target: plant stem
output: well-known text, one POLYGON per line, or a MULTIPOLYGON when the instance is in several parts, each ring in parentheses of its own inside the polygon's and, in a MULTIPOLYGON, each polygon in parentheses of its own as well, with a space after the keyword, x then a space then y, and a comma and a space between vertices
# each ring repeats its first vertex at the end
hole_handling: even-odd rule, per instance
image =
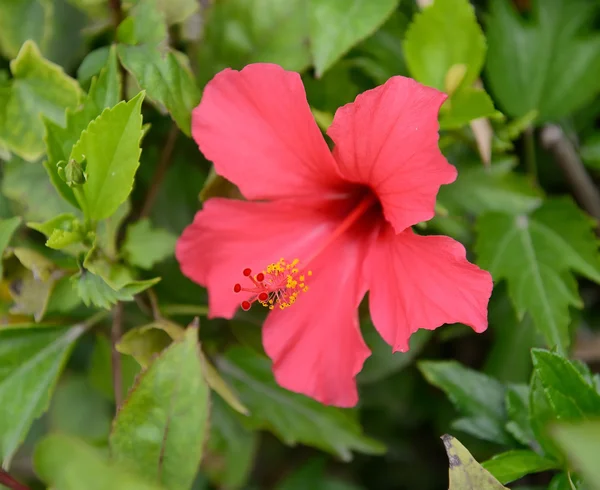
POLYGON ((173 123, 170 129, 165 142, 151 182, 139 215, 139 220, 148 216, 156 200, 160 186, 163 180, 167 170, 170 165, 177 137, 179 133, 177 126, 173 123))
POLYGON ((534 186, 538 185, 537 167, 535 147, 534 130, 532 126, 528 126, 524 132, 524 152, 525 150, 524 159, 526 168, 530 178, 534 186))
POLYGON ((30 490, 30 488, 14 479, 14 478, 4 470, 0 468, 0 483, 9 489, 14 490, 30 490))
POLYGON ((113 19, 113 24, 116 29, 122 21, 124 17, 122 7, 121 0, 109 0, 110 8, 112 13, 113 19))
POLYGON ((585 211, 598 220, 600 220, 600 192, 592 179, 586 170, 577 151, 560 126, 549 124, 542 129, 541 134, 541 143, 553 156, 557 164, 562 171, 576 199, 585 211))
POLYGON ((152 289, 148 289, 147 294, 149 299, 153 317, 154 321, 159 321, 163 319, 158 303, 158 299, 156 295, 152 289))
POLYGON ((208 313, 208 307, 204 305, 182 305, 174 304, 172 305, 166 305, 161 307, 162 313, 167 316, 181 316, 185 315, 202 316, 206 316, 208 313))
POLYGON ((577 490, 576 486, 575 485, 572 480, 571 476, 571 472, 569 471, 568 470, 567 475, 570 486, 572 490, 577 490))
POLYGON ((115 399, 116 411, 118 411, 122 403, 122 373, 120 353, 117 351, 116 346, 119 343, 122 333, 123 303, 119 302, 115 307, 113 313, 113 319, 111 331, 111 354, 112 374, 114 395, 115 399))
MULTIPOLYGON (((113 24, 115 31, 115 39, 116 37, 116 32, 119 26, 125 17, 122 7, 121 0, 109 0, 110 9, 112 13, 113 20, 113 24)), ((119 62, 119 67, 121 75, 121 87, 120 100, 125 100, 126 96, 127 80, 127 72, 124 66, 119 62)))
POLYGON ((108 312, 104 311, 101 311, 93 315, 83 322, 82 323, 85 329, 86 330, 90 328, 98 323, 108 316, 108 312))

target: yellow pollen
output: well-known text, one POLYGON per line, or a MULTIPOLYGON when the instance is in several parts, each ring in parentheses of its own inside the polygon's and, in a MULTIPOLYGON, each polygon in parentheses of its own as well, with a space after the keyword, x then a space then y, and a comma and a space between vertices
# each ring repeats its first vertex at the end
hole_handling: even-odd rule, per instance
POLYGON ((300 293, 309 291, 306 282, 306 276, 312 276, 312 271, 305 271, 298 267, 301 261, 297 258, 288 263, 284 257, 278 261, 270 264, 262 272, 265 276, 259 287, 269 296, 264 300, 260 299, 256 300, 265 307, 273 310, 276 304, 282 310, 292 306, 296 301, 300 293))

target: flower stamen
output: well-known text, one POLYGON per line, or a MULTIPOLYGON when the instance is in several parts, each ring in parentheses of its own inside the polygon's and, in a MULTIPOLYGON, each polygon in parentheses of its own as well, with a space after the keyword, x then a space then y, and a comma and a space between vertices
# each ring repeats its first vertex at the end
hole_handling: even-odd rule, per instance
POLYGON ((295 303, 300 293, 309 291, 306 282, 306 277, 311 276, 313 271, 303 271, 299 266, 299 259, 295 259, 289 263, 282 257, 280 260, 269 265, 262 271, 253 276, 250 268, 243 269, 243 273, 253 284, 249 287, 244 287, 238 283, 233 286, 234 293, 245 292, 253 293, 251 297, 247 300, 242 301, 241 306, 244 311, 248 311, 254 302, 258 302, 263 306, 272 310, 277 306, 281 309, 285 309, 295 303))

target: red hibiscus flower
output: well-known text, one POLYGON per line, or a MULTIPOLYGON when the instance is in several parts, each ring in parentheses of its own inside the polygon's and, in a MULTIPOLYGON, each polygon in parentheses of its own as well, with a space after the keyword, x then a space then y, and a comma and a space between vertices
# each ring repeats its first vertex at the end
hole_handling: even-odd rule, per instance
POLYGON ((376 329, 395 351, 407 351, 410 335, 420 328, 433 330, 444 323, 462 322, 480 333, 487 328, 487 305, 492 289, 491 275, 466 260, 464 246, 446 236, 419 236, 410 227, 433 217, 436 196, 440 186, 454 181, 458 172, 439 152, 437 113, 447 95, 402 76, 393 77, 383 85, 358 96, 355 101, 339 109, 327 133, 335 145, 332 153, 312 117, 300 76, 271 64, 252 64, 239 71, 224 69, 207 85, 200 105, 193 111, 192 134, 204 155, 213 162, 217 173, 236 184, 247 201, 214 198, 207 201, 177 242, 176 255, 185 276, 208 288, 210 317, 232 318, 239 306, 247 310, 253 302, 271 309, 263 328, 263 345, 272 362, 275 378, 280 385, 330 405, 353 407, 358 401, 355 378, 370 352, 360 334, 357 308, 368 290, 371 316, 376 329))

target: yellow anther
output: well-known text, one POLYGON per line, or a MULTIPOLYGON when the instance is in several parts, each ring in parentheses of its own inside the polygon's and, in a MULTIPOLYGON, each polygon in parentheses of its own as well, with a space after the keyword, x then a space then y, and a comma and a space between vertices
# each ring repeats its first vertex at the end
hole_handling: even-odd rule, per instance
POLYGON ((307 276, 312 276, 312 271, 303 271, 300 275, 300 260, 296 258, 289 263, 283 257, 276 262, 267 265, 262 272, 266 277, 260 283, 268 297, 263 300, 254 299, 260 304, 267 308, 272 309, 277 305, 282 310, 292 306, 298 298, 300 292, 307 292, 308 288, 305 281, 307 276))

